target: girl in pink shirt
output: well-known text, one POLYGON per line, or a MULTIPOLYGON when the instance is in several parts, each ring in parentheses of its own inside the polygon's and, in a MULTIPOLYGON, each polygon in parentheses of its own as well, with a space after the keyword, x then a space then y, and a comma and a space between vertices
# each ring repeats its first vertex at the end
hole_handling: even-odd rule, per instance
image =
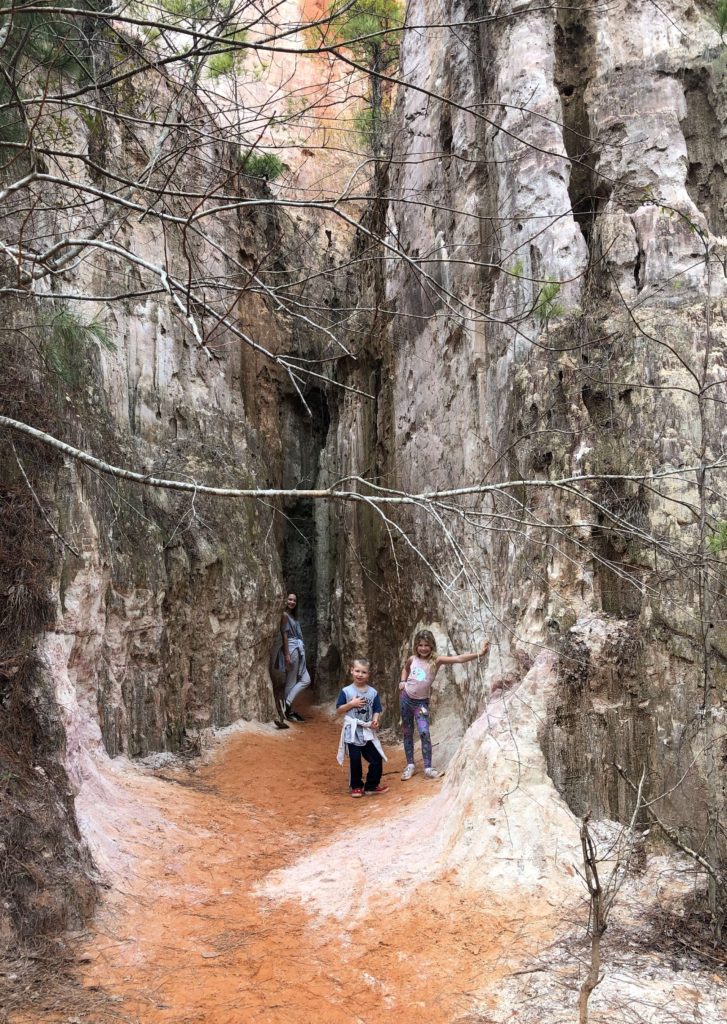
POLYGON ((456 656, 437 656, 434 635, 428 630, 420 630, 414 638, 414 654, 408 658, 402 669, 400 685, 400 704, 403 732, 403 738, 407 764, 401 778, 405 781, 410 780, 416 770, 414 762, 414 726, 415 722, 420 736, 425 776, 430 779, 438 778, 439 774, 432 766, 432 749, 429 725, 429 701, 432 685, 440 666, 446 664, 461 664, 483 657, 491 646, 486 640, 479 652, 472 652, 456 656))

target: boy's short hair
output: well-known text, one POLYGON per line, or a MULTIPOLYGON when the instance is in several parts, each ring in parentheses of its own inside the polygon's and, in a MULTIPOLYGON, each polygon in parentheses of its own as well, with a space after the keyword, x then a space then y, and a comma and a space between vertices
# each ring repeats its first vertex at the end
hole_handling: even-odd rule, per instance
POLYGON ((370 668, 370 663, 368 659, 363 657, 352 657, 350 660, 350 666, 357 664, 370 668))

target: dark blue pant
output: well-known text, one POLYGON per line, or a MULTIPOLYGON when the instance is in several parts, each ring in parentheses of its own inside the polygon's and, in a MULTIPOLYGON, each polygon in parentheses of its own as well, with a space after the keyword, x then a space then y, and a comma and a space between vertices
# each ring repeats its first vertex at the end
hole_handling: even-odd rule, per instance
POLYGON ((372 741, 367 741, 366 745, 360 746, 352 744, 347 744, 350 762, 350 784, 352 789, 361 789, 372 790, 377 788, 381 780, 383 768, 383 761, 381 755, 372 741), (365 786, 363 781, 362 768, 362 755, 369 765, 365 786))
POLYGON ((432 747, 429 726, 429 699, 413 699, 403 692, 400 698, 400 705, 405 753, 408 764, 414 764, 414 725, 416 725, 420 736, 423 762, 425 768, 432 766, 432 747))

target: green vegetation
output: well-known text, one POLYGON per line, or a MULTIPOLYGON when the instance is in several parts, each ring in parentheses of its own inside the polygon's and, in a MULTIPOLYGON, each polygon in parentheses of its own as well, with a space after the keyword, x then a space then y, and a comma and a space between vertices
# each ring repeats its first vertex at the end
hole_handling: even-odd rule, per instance
MULTIPOLYGON (((174 37, 164 33, 165 29, 183 32, 177 53, 184 54, 192 50, 192 42, 198 34, 213 37, 212 52, 207 54, 189 53, 189 63, 197 76, 204 68, 208 78, 213 80, 236 73, 245 53, 243 47, 248 33, 235 21, 235 0, 159 0, 158 8, 159 26, 145 28, 145 41, 150 43, 161 37, 167 46, 174 37)), ((141 17, 149 18, 149 9, 143 4, 137 4, 136 8, 141 17)))
POLYGON ((285 165, 279 157, 271 153, 257 153, 251 149, 240 153, 241 169, 244 173, 254 177, 262 178, 268 181, 276 180, 285 171, 285 165))
POLYGON ((26 126, 24 114, 21 108, 25 79, 29 70, 43 68, 50 72, 58 72, 77 81, 89 81, 93 76, 91 50, 96 24, 92 14, 100 8, 96 0, 80 0, 76 7, 82 11, 88 11, 88 17, 82 19, 61 14, 62 0, 53 0, 42 12, 24 13, 19 9, 0 17, 0 119, 0 168, 18 159, 17 145, 3 146, 2 142, 18 144, 26 139, 26 126))
POLYGON ((508 268, 508 273, 513 276, 517 278, 522 278, 524 274, 524 262, 522 258, 518 258, 512 266, 508 268))
POLYGON ((716 11, 717 25, 720 36, 724 41, 724 34, 727 29, 727 0, 718 0, 716 7, 716 11))
MULTIPOLYGON (((558 300, 561 288, 561 284, 550 277, 547 282, 540 287, 533 304, 532 311, 540 322, 541 326, 547 330, 549 323, 552 319, 563 315, 565 308, 558 300)), ((520 280, 525 279, 525 267, 523 258, 519 258, 510 266, 504 269, 508 276, 520 280)))
MULTIPOLYGON (((81 24, 77 18, 71 18, 61 13, 56 13, 55 8, 65 6, 60 2, 49 5, 42 13, 17 14, 9 35, 17 34, 21 43, 23 54, 37 64, 62 71, 66 75, 88 79, 92 77, 90 54, 90 40, 81 29, 81 24)), ((101 6, 93 1, 77 5, 81 10, 86 9, 89 13, 89 23, 93 25, 92 13, 101 6)))
POLYGON ((322 29, 322 41, 327 45, 341 46, 349 49, 355 59, 366 66, 382 71, 398 62, 401 30, 404 18, 403 6, 400 0, 352 0, 332 0, 328 9, 328 22, 322 29))
MULTIPOLYGON (((209 78, 215 80, 221 77, 235 75, 244 56, 244 51, 237 49, 230 49, 225 51, 212 54, 206 62, 206 73, 209 78)), ((247 33, 243 30, 238 30, 225 35, 221 42, 232 45, 244 43, 247 33)))
MULTIPOLYGON (((156 9, 160 15, 159 19, 161 28, 182 28, 192 30, 215 21, 223 23, 230 14, 234 5, 234 0, 159 0, 156 9)), ((149 18, 149 9, 142 3, 138 9, 145 17, 149 18)))
POLYGON ((707 543, 708 550, 715 555, 720 554, 727 550, 727 522, 722 522, 717 530, 708 538, 707 543))
POLYGON ((41 324, 45 330, 46 346, 46 360, 48 367, 54 375, 68 387, 79 387, 86 381, 89 363, 89 348, 97 343, 109 351, 114 351, 115 347, 104 324, 96 319, 85 321, 81 316, 65 305, 60 305, 50 314, 41 318, 41 324))
POLYGON ((377 157, 382 150, 386 119, 390 108, 391 90, 379 75, 394 75, 398 66, 401 31, 404 20, 403 4, 398 0, 332 0, 328 8, 328 22, 311 30, 309 42, 313 45, 333 46, 348 50, 354 60, 369 72, 367 107, 357 120, 356 129, 377 157))
POLYGON ((563 306, 557 300, 561 287, 559 283, 551 279, 549 282, 542 286, 538 294, 534 307, 534 311, 543 326, 547 327, 551 319, 562 315, 565 311, 563 306))
POLYGON ((207 71, 207 76, 211 79, 215 80, 221 77, 228 76, 234 74, 235 68, 235 54, 231 51, 219 53, 213 55, 208 59, 206 67, 207 71))
POLYGON ((353 118, 353 129, 362 146, 366 149, 370 150, 374 150, 376 141, 376 132, 384 127, 381 119, 377 119, 373 108, 369 107, 364 107, 353 118))

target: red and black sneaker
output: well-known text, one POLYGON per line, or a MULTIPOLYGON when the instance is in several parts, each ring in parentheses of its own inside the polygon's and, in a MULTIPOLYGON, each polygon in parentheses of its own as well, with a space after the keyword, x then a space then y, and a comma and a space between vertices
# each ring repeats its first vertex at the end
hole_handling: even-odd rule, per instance
POLYGON ((351 797, 356 798, 361 798, 364 794, 364 790, 359 788, 357 789, 351 789, 351 797))
POLYGON ((389 786, 384 785, 380 785, 373 789, 364 789, 364 795, 376 795, 383 794, 389 791, 389 786))

